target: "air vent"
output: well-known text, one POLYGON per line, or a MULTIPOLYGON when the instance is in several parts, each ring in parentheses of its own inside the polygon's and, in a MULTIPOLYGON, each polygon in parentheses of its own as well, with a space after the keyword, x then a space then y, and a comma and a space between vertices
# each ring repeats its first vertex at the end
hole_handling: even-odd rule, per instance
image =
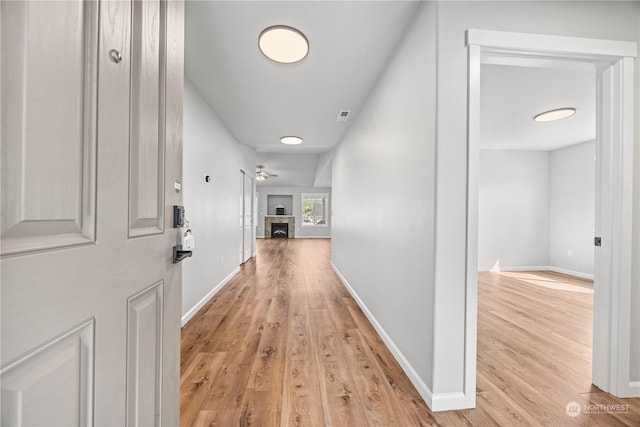
POLYGON ((351 112, 350 110, 340 110, 337 120, 339 122, 346 122, 351 112))

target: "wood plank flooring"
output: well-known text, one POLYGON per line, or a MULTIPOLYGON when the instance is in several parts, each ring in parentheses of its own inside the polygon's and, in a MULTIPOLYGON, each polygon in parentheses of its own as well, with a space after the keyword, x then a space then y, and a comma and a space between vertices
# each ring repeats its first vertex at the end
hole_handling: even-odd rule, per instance
POLYGON ((592 288, 588 282, 549 273, 481 273, 479 285, 478 351, 478 400, 476 409, 431 413, 382 341, 329 265, 330 241, 322 239, 259 239, 257 257, 244 265, 238 275, 197 313, 182 330, 181 353, 181 426, 311 426, 387 426, 402 427, 425 426, 560 426, 569 425, 640 426, 640 399, 617 399, 590 385, 592 288), (566 415, 566 404, 573 401, 580 405, 582 413, 576 417, 566 415), (615 411, 594 405, 622 404, 622 409, 615 411), (590 405, 592 414, 584 414, 585 403, 590 405))

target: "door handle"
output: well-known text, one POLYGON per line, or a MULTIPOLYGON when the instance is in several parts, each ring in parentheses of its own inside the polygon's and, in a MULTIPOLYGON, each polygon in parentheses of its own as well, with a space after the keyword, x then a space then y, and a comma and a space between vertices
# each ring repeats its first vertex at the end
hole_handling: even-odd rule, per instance
POLYGON ((185 258, 193 256, 192 255, 192 251, 186 251, 182 250, 182 245, 177 245, 173 247, 173 263, 178 263, 185 259, 185 258))

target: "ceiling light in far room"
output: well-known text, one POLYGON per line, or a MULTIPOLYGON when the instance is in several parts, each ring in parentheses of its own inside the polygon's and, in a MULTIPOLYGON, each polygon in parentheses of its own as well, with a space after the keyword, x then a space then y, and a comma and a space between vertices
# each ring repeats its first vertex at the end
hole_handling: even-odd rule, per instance
POLYGON ((304 140, 300 137, 296 136, 285 136, 280 138, 280 140, 283 144, 292 145, 297 145, 302 143, 303 141, 304 140))
POLYGON ((292 27, 280 25, 269 27, 262 31, 259 37, 259 47, 262 53, 268 58, 276 62, 288 64, 298 62, 304 59, 307 55, 309 51, 309 44, 307 39, 303 33, 292 27))
POLYGON ((534 117, 534 121, 539 122, 546 122, 558 120, 566 118, 571 116, 576 113, 576 108, 559 108, 561 109, 556 109, 548 111, 538 114, 534 117))
POLYGON ((260 175, 256 175, 256 180, 259 181, 263 181, 267 178, 264 176, 260 175))

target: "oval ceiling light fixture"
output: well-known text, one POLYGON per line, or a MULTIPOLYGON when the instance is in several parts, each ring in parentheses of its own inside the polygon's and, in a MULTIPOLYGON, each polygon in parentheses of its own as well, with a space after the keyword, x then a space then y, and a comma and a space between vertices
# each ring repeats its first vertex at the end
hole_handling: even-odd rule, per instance
POLYGON ((259 37, 259 47, 262 53, 268 58, 276 62, 288 64, 298 62, 304 59, 307 55, 309 51, 309 44, 305 35, 298 30, 292 27, 281 25, 277 25, 269 27, 262 31, 259 37))
POLYGON ((285 136, 280 138, 280 140, 283 144, 292 145, 297 145, 302 143, 303 141, 304 140, 300 137, 296 136, 285 136))
POLYGON ((539 122, 546 122, 558 120, 566 118, 571 116, 575 114, 576 110, 577 109, 568 107, 569 108, 561 108, 548 111, 538 114, 534 117, 534 121, 539 122))

